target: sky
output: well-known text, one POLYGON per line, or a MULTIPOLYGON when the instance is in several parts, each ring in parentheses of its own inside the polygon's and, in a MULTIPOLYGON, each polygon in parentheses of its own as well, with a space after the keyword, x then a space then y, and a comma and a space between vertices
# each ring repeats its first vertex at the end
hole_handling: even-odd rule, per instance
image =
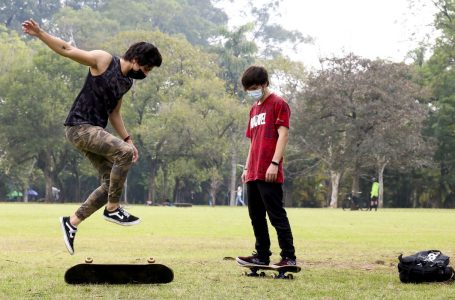
MULTIPOLYGON (((292 59, 302 61, 308 66, 318 68, 320 57, 341 56, 350 52, 363 57, 373 59, 380 58, 398 62, 405 61, 408 52, 416 48, 420 42, 425 40, 431 43, 436 34, 431 26, 436 10, 430 0, 298 0, 283 0, 273 20, 289 30, 297 30, 314 38, 314 43, 300 46, 297 53, 287 53, 292 59)), ((234 4, 225 9, 230 17, 230 26, 238 26, 245 20, 242 11, 247 9, 247 0, 233 0, 234 4)), ((255 0, 256 4, 262 0, 255 0)))

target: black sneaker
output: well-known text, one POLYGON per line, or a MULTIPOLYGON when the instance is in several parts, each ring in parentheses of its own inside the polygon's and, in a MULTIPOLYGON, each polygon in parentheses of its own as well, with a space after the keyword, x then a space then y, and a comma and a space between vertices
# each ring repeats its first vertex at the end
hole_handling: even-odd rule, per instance
POLYGON ((60 221, 62 230, 64 234, 64 241, 67 249, 70 254, 73 255, 74 253, 74 245, 73 247, 75 235, 77 231, 77 228, 71 225, 70 222, 70 217, 60 217, 60 221))
POLYGON ((297 264, 296 259, 292 259, 285 257, 280 260, 280 262, 270 265, 273 267, 277 267, 277 268, 281 267, 290 266, 297 266, 297 264))
POLYGON ((121 207, 120 207, 115 210, 111 212, 110 212, 105 208, 103 215, 105 220, 121 225, 126 226, 138 224, 140 222, 139 218, 129 214, 128 212, 121 207))
POLYGON ((252 256, 242 257, 240 256, 236 258, 236 261, 241 265, 251 265, 264 266, 268 266, 270 262, 268 258, 267 259, 259 257, 257 253, 253 252, 253 254, 252 256))

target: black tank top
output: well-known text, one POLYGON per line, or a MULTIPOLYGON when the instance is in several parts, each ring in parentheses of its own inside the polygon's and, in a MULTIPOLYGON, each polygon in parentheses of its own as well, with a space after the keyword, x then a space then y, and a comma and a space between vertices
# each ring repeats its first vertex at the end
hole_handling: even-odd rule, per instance
POLYGON ((106 71, 102 74, 97 76, 92 76, 89 70, 84 86, 82 89, 73 104, 64 124, 66 126, 71 126, 83 124, 89 124, 106 128, 109 115, 114 109, 121 98, 131 87, 133 83, 132 79, 122 74, 121 70, 120 61, 118 57, 113 56, 112 60, 106 71))

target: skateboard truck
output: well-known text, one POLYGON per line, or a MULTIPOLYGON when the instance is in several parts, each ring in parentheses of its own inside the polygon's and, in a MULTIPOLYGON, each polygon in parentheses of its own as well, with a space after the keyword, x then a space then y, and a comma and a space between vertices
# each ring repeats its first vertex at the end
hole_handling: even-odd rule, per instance
POLYGON ((287 274, 286 276, 286 271, 280 270, 279 269, 278 274, 274 274, 271 276, 275 279, 294 279, 294 276, 291 274, 287 274))
POLYGON ((264 277, 266 276, 265 272, 262 271, 258 273, 259 269, 260 270, 262 269, 256 268, 252 267, 254 268, 250 268, 250 273, 246 271, 244 273, 245 276, 254 277, 264 277))
POLYGON ((272 278, 279 279, 294 279, 293 275, 288 273, 296 273, 301 271, 301 267, 299 266, 287 266, 275 267, 267 265, 267 266, 248 265, 244 265, 240 264, 240 266, 247 268, 251 271, 249 272, 245 271, 244 274, 245 276, 254 277, 265 277, 266 273, 261 270, 268 271, 269 271, 278 272, 273 274, 272 273, 272 278))
MULTIPOLYGON (((277 279, 294 279, 294 276, 291 274, 286 274, 287 271, 283 270, 273 270, 278 272, 278 274, 272 274, 272 278, 277 279)), ((252 271, 250 273, 246 272, 244 274, 245 276, 252 277, 264 277, 266 276, 265 272, 261 271, 262 272, 258 272, 263 269, 259 268, 253 268, 255 267, 249 269, 252 271)))

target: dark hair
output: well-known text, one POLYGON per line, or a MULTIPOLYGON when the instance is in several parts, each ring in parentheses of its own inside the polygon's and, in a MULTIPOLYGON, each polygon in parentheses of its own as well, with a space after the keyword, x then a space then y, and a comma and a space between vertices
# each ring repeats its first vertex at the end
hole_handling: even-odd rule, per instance
POLYGON ((139 42, 130 46, 128 50, 124 54, 123 58, 128 61, 136 60, 140 66, 155 67, 159 67, 162 62, 162 57, 158 49, 153 44, 145 42, 139 42))
POLYGON ((260 66, 251 66, 245 70, 242 76, 241 81, 244 88, 245 89, 247 89, 255 85, 262 85, 267 84, 265 85, 269 86, 269 78, 267 70, 264 67, 260 66))

